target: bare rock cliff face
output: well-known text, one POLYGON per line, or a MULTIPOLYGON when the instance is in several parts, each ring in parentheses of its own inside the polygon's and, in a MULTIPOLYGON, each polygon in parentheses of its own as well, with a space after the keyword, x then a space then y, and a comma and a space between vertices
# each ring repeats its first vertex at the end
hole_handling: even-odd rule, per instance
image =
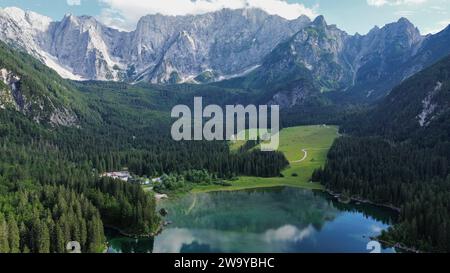
POLYGON ((27 116, 31 117, 35 122, 39 123, 44 122, 55 126, 78 127, 79 121, 75 113, 68 109, 62 106, 56 107, 50 99, 45 97, 38 97, 28 96, 23 93, 21 89, 21 77, 13 72, 4 68, 0 68, 0 111, 7 109, 11 109, 22 113, 27 116))

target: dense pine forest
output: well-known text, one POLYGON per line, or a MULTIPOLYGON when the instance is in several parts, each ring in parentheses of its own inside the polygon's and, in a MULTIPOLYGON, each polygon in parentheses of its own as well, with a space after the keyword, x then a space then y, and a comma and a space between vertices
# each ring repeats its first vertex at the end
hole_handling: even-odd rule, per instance
POLYGON ((140 185, 99 177, 103 172, 119 170, 126 166, 133 174, 150 177, 159 176, 165 173, 175 174, 194 169, 206 169, 216 177, 229 178, 242 174, 268 177, 277 175, 289 164, 281 153, 246 152, 231 153, 225 142, 179 142, 171 141, 165 126, 152 125, 152 130, 144 128, 123 130, 116 126, 104 129, 88 129, 66 128, 46 128, 15 112, 9 111, 0 111, 1 126, 0 131, 0 194, 1 198, 0 211, 4 222, 0 238, 16 238, 16 225, 19 229, 18 238, 19 246, 14 242, 0 241, 1 252, 61 252, 63 242, 78 241, 82 244, 82 251, 91 252, 103 251, 105 244, 103 232, 104 225, 118 228, 129 234, 151 234, 159 228, 160 220, 155 211, 155 199, 143 191, 140 185), (56 198, 48 198, 49 194, 56 198))
POLYGON ((1 112, 3 129, 8 135, 2 134, 0 149, 0 191, 1 199, 0 212, 8 229, 3 229, 1 235, 10 238, 15 235, 15 225, 20 226, 19 240, 20 248, 15 247, 16 243, 2 241, 0 245, 3 252, 64 252, 62 245, 70 241, 79 241, 82 247, 82 251, 91 252, 103 251, 105 247, 105 239, 102 231, 105 223, 134 234, 148 234, 155 231, 160 223, 155 211, 155 200, 143 192, 139 185, 135 185, 100 177, 97 171, 90 166, 88 161, 69 161, 69 157, 43 135, 39 135, 39 130, 34 131, 35 135, 25 132, 20 128, 34 128, 31 122, 15 113, 1 112), (14 121, 8 126, 6 122, 12 116, 14 121))
MULTIPOLYGON (((126 169, 138 176, 154 177, 168 174, 172 177, 189 174, 188 180, 197 180, 194 170, 204 170, 216 180, 231 178, 241 174, 268 177, 277 176, 289 164, 281 153, 265 153, 254 151, 231 152, 226 142, 176 142, 171 140, 169 109, 176 103, 192 103, 192 96, 209 91, 198 87, 160 87, 143 84, 135 86, 117 83, 87 82, 71 82, 63 80, 54 72, 27 55, 13 50, 0 43, 0 65, 21 79, 13 86, 8 86, 2 82, 0 97, 5 104, 0 111, 0 252, 25 253, 65 252, 66 244, 71 241, 79 241, 83 252, 100 252, 105 250, 106 244, 103 227, 113 227, 132 235, 151 235, 159 229, 161 220, 156 211, 155 199, 151 194, 143 191, 140 184, 100 177, 105 172, 126 169), (31 103, 26 102, 26 98, 32 98, 31 103), (71 122, 61 121, 61 116, 71 122), (69 119, 65 116, 60 113, 68 113, 69 119)), ((208 93, 211 100, 220 95, 219 90, 208 93)), ((230 91, 230 96, 234 96, 234 91, 230 91)))

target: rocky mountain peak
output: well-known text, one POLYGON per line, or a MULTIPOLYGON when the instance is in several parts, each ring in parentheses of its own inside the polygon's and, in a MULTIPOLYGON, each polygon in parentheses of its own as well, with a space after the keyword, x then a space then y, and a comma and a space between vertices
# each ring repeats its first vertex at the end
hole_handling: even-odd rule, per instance
POLYGON ((239 13, 243 16, 249 19, 258 20, 260 20, 260 18, 264 18, 269 16, 266 12, 260 9, 256 8, 245 8, 243 9, 234 10, 228 9, 224 9, 228 12, 231 13, 235 13, 239 14, 239 13))
POLYGON ((401 24, 407 26, 407 27, 411 27, 415 28, 415 26, 405 17, 401 17, 397 22, 397 24, 401 24))
POLYGON ((77 16, 70 14, 66 14, 61 21, 60 23, 56 22, 58 25, 68 27, 75 29, 79 29, 79 31, 84 32, 88 30, 93 28, 96 29, 100 29, 104 27, 104 25, 97 21, 94 17, 90 16, 77 16))
POLYGON ((9 18, 22 27, 30 28, 42 31, 46 30, 52 21, 51 18, 39 14, 31 11, 25 11, 19 8, 15 7, 7 7, 3 9, 0 7, 0 17, 9 18))
MULTIPOLYGON (((376 32, 380 31, 380 27, 376 25, 372 28, 371 29, 368 33, 368 35, 375 33, 378 33, 376 32)), ((365 35, 360 35, 363 36, 365 35)))
POLYGON ((326 27, 327 25, 326 21, 323 15, 320 15, 315 18, 315 20, 311 23, 315 26, 322 27, 326 27))
POLYGON ((396 35, 403 34, 403 37, 411 40, 412 43, 417 42, 422 39, 422 37, 418 28, 413 25, 409 20, 403 17, 397 21, 397 22, 389 24, 382 28, 382 32, 383 31, 389 35, 396 35))
POLYGON ((311 20, 308 16, 304 15, 300 15, 296 20, 299 21, 306 22, 310 23, 311 21, 311 20))

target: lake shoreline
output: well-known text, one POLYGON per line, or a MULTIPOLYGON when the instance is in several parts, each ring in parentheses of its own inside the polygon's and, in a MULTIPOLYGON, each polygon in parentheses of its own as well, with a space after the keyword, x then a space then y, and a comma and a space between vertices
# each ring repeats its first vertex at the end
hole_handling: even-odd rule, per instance
MULTIPOLYGON (((348 202, 342 202, 341 199, 341 194, 339 194, 328 189, 324 191, 335 198, 335 199, 344 204, 348 204, 353 202, 357 202, 374 206, 386 208, 396 212, 396 213, 400 214, 402 209, 390 204, 377 203, 366 199, 355 197, 351 197, 348 202)), ((424 253, 424 252, 414 247, 412 247, 406 246, 399 242, 389 242, 380 238, 381 237, 371 237, 370 240, 375 240, 381 243, 390 247, 396 248, 407 252, 418 253, 424 253)))
POLYGON ((128 233, 117 227, 110 225, 108 225, 104 224, 104 229, 108 229, 116 231, 116 232, 125 237, 132 238, 132 239, 147 238, 151 238, 156 236, 162 232, 164 227, 164 221, 161 221, 156 231, 149 234, 140 234, 142 235, 128 233))
MULTIPOLYGON (((110 237, 115 248, 119 250, 134 251, 139 248, 147 251, 142 243, 159 252, 189 253, 193 251, 202 251, 207 253, 253 251, 273 251, 277 253, 285 251, 302 253, 308 251, 320 252, 339 251, 351 251, 365 253, 367 240, 370 236, 377 236, 379 232, 372 229, 374 225, 383 230, 388 228, 391 224, 390 219, 395 219, 395 213, 389 210, 367 206, 341 206, 328 194, 324 191, 281 186, 252 189, 200 194, 186 194, 165 200, 158 205, 167 209, 169 213, 167 219, 174 223, 171 227, 165 228, 162 234, 152 241, 128 239, 120 235, 110 237), (302 236, 302 244, 295 243, 297 236, 302 236), (334 248, 329 243, 329 236, 333 236, 334 248), (342 239, 349 234, 356 235, 351 239, 342 239), (316 239, 323 243, 319 247, 316 243, 316 239), (285 239, 286 234, 290 234, 290 240, 285 239), (320 228, 326 225, 330 228, 320 228)), ((395 252, 390 248, 382 250, 388 252, 395 252)))
POLYGON ((244 190, 261 189, 268 188, 287 187, 304 189, 313 190, 325 190, 321 184, 317 183, 310 183, 311 185, 310 187, 303 185, 295 185, 283 183, 272 183, 274 184, 248 185, 249 186, 242 185, 224 186, 208 188, 204 186, 195 187, 187 193, 203 193, 218 192, 239 191, 244 190))
POLYGON ((356 202, 373 205, 375 206, 387 208, 397 212, 398 213, 402 212, 401 211, 401 208, 399 208, 391 204, 379 203, 374 202, 370 200, 357 197, 351 197, 349 198, 349 202, 341 202, 341 194, 331 191, 333 190, 325 189, 325 193, 326 192, 338 200, 339 202, 343 203, 356 202))

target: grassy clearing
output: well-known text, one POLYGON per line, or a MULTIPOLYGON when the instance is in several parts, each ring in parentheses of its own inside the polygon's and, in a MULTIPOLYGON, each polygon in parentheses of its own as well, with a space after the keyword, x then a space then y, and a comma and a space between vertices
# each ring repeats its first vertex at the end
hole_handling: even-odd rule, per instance
MULTIPOLYGON (((313 170, 325 164, 327 154, 334 140, 338 135, 338 128, 335 126, 301 126, 283 129, 280 134, 280 145, 279 150, 284 153, 290 163, 290 167, 283 172, 284 177, 270 178, 246 177, 240 177, 238 181, 232 181, 232 186, 227 187, 212 185, 195 187, 192 192, 229 191, 256 188, 260 188, 282 186, 298 187, 312 189, 322 189, 322 185, 315 183, 309 183, 313 170), (307 152, 307 156, 302 162, 295 162, 300 160, 305 157, 304 148, 307 152)), ((232 144, 232 150, 236 150, 246 142, 236 142, 232 144)))

